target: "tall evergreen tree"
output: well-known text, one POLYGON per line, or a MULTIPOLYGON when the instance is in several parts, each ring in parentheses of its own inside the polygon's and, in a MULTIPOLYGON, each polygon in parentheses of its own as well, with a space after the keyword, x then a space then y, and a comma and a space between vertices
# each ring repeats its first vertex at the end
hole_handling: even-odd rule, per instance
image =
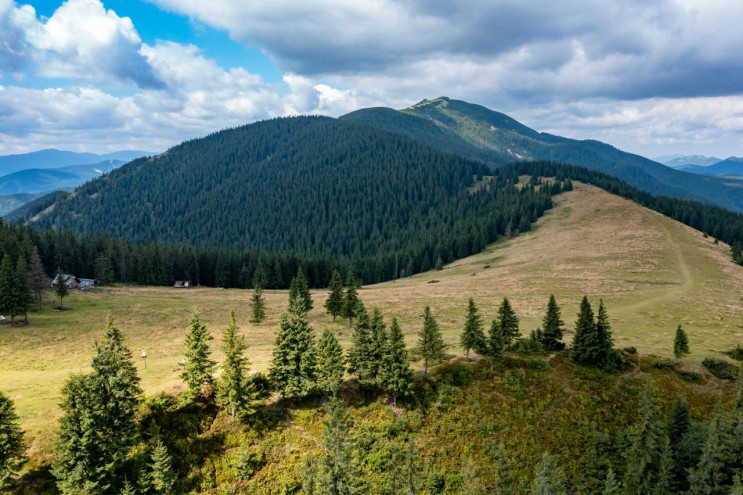
POLYGON ((341 399, 333 396, 326 406, 328 417, 324 422, 325 429, 322 434, 322 443, 325 451, 322 457, 318 482, 320 493, 330 495, 349 495, 354 492, 353 476, 351 472, 352 462, 349 442, 350 430, 350 420, 346 406, 341 399))
POLYGON ((219 379, 217 389, 217 403, 228 412, 233 419, 242 419, 253 412, 251 405, 255 395, 248 377, 249 360, 244 356, 247 345, 243 336, 239 335, 235 313, 233 309, 230 313, 230 322, 223 334, 222 340, 225 359, 222 365, 222 373, 219 379))
POLYGON ((545 350, 560 350, 564 348, 564 343, 561 342, 563 336, 564 324, 561 318, 561 311, 556 302, 555 296, 551 294, 546 313, 543 320, 542 331, 542 343, 545 350))
POLYGON ((554 465, 551 458, 548 453, 544 453, 541 463, 535 468, 535 475, 531 491, 531 495, 567 495, 564 478, 562 470, 554 465))
POLYGON ((281 317, 279 330, 274 344, 273 357, 270 369, 270 378, 275 388, 282 397, 288 397, 303 398, 313 393, 316 388, 317 360, 316 347, 313 332, 308 322, 305 310, 306 304, 301 297, 294 300, 292 311, 292 317, 291 321, 285 312, 281 317))
POLYGON ((599 345, 596 324, 591 306, 586 296, 583 297, 575 326, 575 331, 571 353, 572 360, 577 364, 585 366, 596 365, 599 359, 598 352, 599 345))
POLYGON ((630 439, 631 443, 627 455, 627 463, 624 480, 624 489, 626 495, 641 495, 653 493, 654 487, 659 474, 661 456, 666 434, 660 419, 660 415, 653 390, 647 384, 643 389, 641 397, 641 405, 638 423, 633 429, 630 439))
POLYGON ((390 329, 388 351, 384 359, 384 388, 391 396, 394 404, 396 407, 398 398, 410 395, 412 391, 412 380, 413 376, 409 364, 407 351, 404 338, 396 318, 393 318, 390 329))
POLYGON ((381 311, 375 307, 372 312, 370 321, 371 343, 371 357, 370 366, 371 376, 375 378, 376 384, 382 387, 385 379, 384 374, 385 370, 383 365, 384 359, 388 352, 388 337, 386 328, 381 311))
POLYGON ((39 254, 38 249, 35 245, 31 256, 31 260, 29 276, 29 284, 39 304, 39 311, 42 311, 42 297, 44 288, 48 287, 48 279, 44 270, 44 267, 39 254))
POLYGON ((353 325, 352 342, 348 352, 348 363, 349 373, 356 375, 361 383, 366 383, 373 382, 376 378, 373 374, 373 370, 377 366, 374 362, 374 343, 373 336, 368 314, 363 304, 358 300, 355 315, 356 320, 353 325))
POLYGON ((335 394, 338 388, 342 383, 345 371, 345 360, 341 346, 331 330, 325 329, 318 344, 317 351, 317 380, 318 386, 323 392, 335 394))
POLYGON ((357 284, 352 272, 349 272, 346 282, 346 289, 345 296, 341 312, 341 316, 349 319, 349 328, 351 328, 352 320, 355 315, 356 309, 360 301, 357 291, 357 284))
POLYGON ((501 330, 498 320, 494 319, 491 324, 487 342, 487 352, 491 359, 491 370, 494 366, 496 361, 502 359, 506 346, 505 339, 501 330))
POLYGON ((6 486, 11 475, 15 473, 22 463, 25 449, 23 442, 23 433, 18 424, 19 418, 15 411, 14 405, 10 398, 0 392, 0 490, 6 486))
POLYGON ((424 308, 423 321, 423 326, 418 335, 419 339, 418 341, 421 354, 424 360, 424 371, 423 376, 427 378, 429 362, 441 360, 445 358, 445 351, 446 347, 443 341, 440 329, 436 320, 432 314, 429 305, 424 308))
POLYGON ((620 495, 620 485, 618 481, 612 468, 610 467, 607 472, 603 488, 602 495, 620 495))
POLYGON ((299 268, 296 276, 292 280, 290 284, 289 297, 289 309, 295 307, 297 301, 301 299, 304 304, 304 312, 307 313, 313 308, 313 303, 308 284, 308 282, 303 270, 299 268))
POLYGON ((674 491, 684 491, 686 483, 686 467, 682 461, 681 456, 681 445, 684 438, 691 426, 689 406, 687 401, 683 397, 679 396, 675 401, 668 419, 667 434, 672 451, 673 461, 671 480, 671 486, 674 491))
POLYGON ((611 357, 613 350, 613 338, 606 309, 601 299, 596 320, 596 337, 597 347, 596 354, 597 356, 595 365, 605 369, 609 369, 611 357))
POLYGON ((157 438, 151 453, 151 461, 150 466, 151 470, 150 481, 152 489, 157 493, 166 495, 172 493, 173 488, 177 480, 177 477, 172 464, 172 459, 166 446, 159 437, 157 438))
POLYGON ((469 298, 465 324, 460 341, 466 358, 469 362, 469 354, 470 350, 483 350, 485 347, 485 338, 482 321, 477 308, 473 299, 469 298))
POLYGON ((185 339, 185 363, 182 370, 181 377, 188 386, 188 390, 183 396, 184 403, 189 404, 196 402, 201 395, 204 387, 214 383, 213 373, 216 363, 210 359, 211 353, 209 343, 213 338, 209 333, 206 327, 202 322, 198 313, 194 313, 189 320, 189 329, 185 339))
POLYGON ((504 298, 498 310, 497 317, 499 328, 504 341, 505 347, 509 347, 513 341, 520 336, 519 325, 519 320, 514 311, 508 298, 504 298))
POLYGON ((683 329, 681 325, 679 325, 676 332, 674 340, 673 348, 673 352, 675 357, 677 361, 684 357, 686 355, 690 354, 689 344, 688 337, 686 333, 683 329))
POLYGON ((64 280, 62 272, 58 270, 57 281, 55 288, 55 292, 56 296, 60 298, 60 306, 63 306, 63 298, 67 296, 69 292, 64 280))
POLYGON ((15 326, 15 316, 22 313, 19 312, 20 300, 17 276, 10 254, 5 254, 0 263, 0 313, 11 317, 11 325, 15 326))
POLYGON ((511 489, 512 471, 504 444, 500 443, 497 450, 494 471, 494 484, 493 495, 512 495, 513 491, 511 489))
POLYGON ((741 474, 734 474, 733 481, 733 485, 729 495, 743 495, 743 482, 741 479, 741 474))
POLYGON ((335 323, 336 317, 342 314, 344 303, 344 293, 343 282, 339 270, 334 270, 332 274, 328 288, 328 296, 324 306, 326 309, 327 313, 331 314, 335 323))
POLYGON ((23 314, 25 323, 28 324, 28 309, 33 302, 34 296, 31 288, 27 263, 23 255, 19 255, 16 265, 16 276, 15 280, 16 286, 16 302, 17 306, 16 310, 19 315, 23 314))
POLYGON ((265 300, 263 296, 263 290, 260 285, 255 284, 253 293, 251 297, 251 301, 250 305, 251 309, 251 322, 257 324, 262 322, 265 318, 265 300))
POLYGON ((709 426, 708 436, 696 468, 692 470, 689 477, 690 485, 689 494, 694 495, 725 495, 729 492, 734 474, 739 471, 740 467, 737 463, 736 448, 736 439, 733 433, 733 426, 732 419, 719 402, 712 420, 709 426))

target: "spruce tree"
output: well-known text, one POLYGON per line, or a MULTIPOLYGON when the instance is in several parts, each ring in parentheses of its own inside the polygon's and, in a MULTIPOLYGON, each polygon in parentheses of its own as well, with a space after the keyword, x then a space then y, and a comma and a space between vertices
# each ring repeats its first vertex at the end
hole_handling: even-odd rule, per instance
POLYGON ((612 468, 610 467, 607 472, 603 488, 602 495, 620 495, 620 485, 618 481, 612 468))
POLYGON ((690 354, 689 344, 688 337, 686 333, 683 329, 681 325, 679 325, 676 332, 674 340, 673 348, 673 352, 675 357, 677 361, 684 357, 686 355, 690 354))
POLYGON ((248 377, 249 362, 245 355, 247 347, 244 337, 239 334, 235 313, 233 309, 230 313, 230 322, 223 334, 222 340, 225 359, 222 365, 222 373, 219 379, 217 389, 217 403, 234 419, 243 419, 253 412, 251 405, 255 395, 248 377))
POLYGON ((409 364, 407 351, 404 338, 396 318, 393 318, 390 329, 388 351, 384 359, 384 388, 391 396, 394 404, 396 407, 398 398, 409 396, 412 392, 412 383, 413 375, 409 364))
POLYGON ((484 483, 477 464, 467 457, 462 463, 460 470, 460 476, 462 480, 462 488, 460 492, 461 495, 487 495, 488 491, 484 483))
POLYGON ((371 376, 374 377, 377 385, 382 386, 385 378, 383 365, 384 359, 388 352, 388 337, 385 325, 381 311, 375 307, 372 312, 370 321, 371 343, 371 357, 370 366, 371 376))
POLYGON ((642 495, 652 493, 659 473, 661 456, 666 434, 660 419, 660 415, 653 390, 647 385, 642 389, 640 416, 637 424, 633 429, 630 438, 631 443, 627 455, 627 463, 624 480, 624 487, 626 495, 642 495))
POLYGON ((674 480, 674 462, 673 453, 668 436, 664 436, 662 445, 657 478, 654 487, 653 493, 657 495, 665 495, 673 492, 674 480))
POLYGON ((42 309, 42 301, 43 291, 49 284, 37 247, 34 246, 31 257, 29 280, 30 287, 38 301, 40 312, 42 309))
POLYGON ((61 271, 58 271, 57 282, 55 288, 55 292, 56 296, 60 298, 60 306, 63 306, 63 298, 67 296, 69 292, 67 287, 64 281, 63 275, 61 271))
POLYGON ((263 290, 260 285, 255 285, 253 295, 252 293, 250 306, 251 308, 251 323, 258 324, 262 322, 265 318, 265 300, 263 296, 263 290))
POLYGON ((341 384, 345 373, 345 360, 342 349, 338 341, 331 330, 325 329, 318 344, 317 351, 317 381, 319 389, 326 393, 330 392, 334 395, 341 384))
POLYGON ((0 392, 0 489, 3 489, 8 483, 10 476, 17 472, 22 463, 25 449, 23 442, 23 433, 18 424, 19 417, 16 414, 13 402, 7 396, 0 392))
POLYGON ((172 463, 172 459, 166 446, 159 437, 157 438, 151 453, 151 461, 150 466, 151 470, 150 481, 152 489, 159 494, 171 494, 177 479, 172 463))
POLYGON ((565 344, 561 342, 563 335, 564 327, 564 323, 561 318, 561 311, 556 302, 554 295, 550 295, 547 311, 543 319, 542 332, 542 344, 545 350, 555 351, 563 349, 565 344))
POLYGON ((418 342, 421 353, 424 360, 424 369, 423 376, 427 378, 428 370, 428 366, 429 362, 443 360, 446 356, 445 351, 446 347, 443 341, 440 329, 435 318, 431 313, 430 307, 426 306, 424 310, 423 319, 423 326, 418 335, 419 339, 418 342))
POLYGON ((507 453, 504 444, 500 443, 497 450, 494 471, 494 486, 493 495, 512 495, 513 492, 510 487, 512 478, 511 466, 508 460, 507 453))
POLYGON ((471 297, 468 302, 468 306, 465 324, 460 341, 466 358, 469 362, 469 354, 470 350, 483 350, 485 346, 485 338, 482 321, 477 308, 473 299, 471 297))
POLYGON ((575 326, 575 332, 571 352, 571 358, 577 364, 584 366, 598 365, 598 338, 596 324, 591 306, 586 296, 583 297, 575 326))
POLYGON ((189 320, 189 329, 185 339, 185 363, 182 370, 181 377, 188 386, 188 390, 182 397, 185 404, 194 404, 201 395, 204 387, 214 383, 213 373, 216 363, 210 359, 211 353, 209 343, 213 338, 209 333, 206 327, 202 322, 198 313, 194 313, 189 320))
POLYGON ((737 464, 736 447, 737 441, 733 433, 734 429, 732 419, 719 402, 709 427, 707 440, 703 448, 702 453, 696 468, 692 470, 689 477, 690 485, 689 494, 694 495, 725 495, 729 492, 733 475, 740 469, 737 464))
POLYGON ((360 383, 366 383, 376 380, 373 371, 377 364, 373 362, 374 356, 374 343, 372 331, 367 311, 361 301, 358 301, 355 313, 356 320, 353 325, 352 342, 348 352, 348 369, 349 373, 356 375, 360 383))
POLYGON ((349 272, 346 282, 346 292, 341 312, 341 316, 349 319, 349 328, 351 328, 352 320, 355 315, 356 309, 360 301, 357 292, 357 284, 352 272, 349 272))
POLYGON ((691 426, 689 406, 687 401, 683 397, 679 396, 675 401, 668 419, 667 430, 667 434, 672 452, 673 460, 673 464, 671 480, 671 485, 674 491, 682 491, 686 484, 686 469, 680 455, 681 451, 681 445, 684 438, 691 426))
POLYGON ((0 265, 0 311, 3 315, 10 316, 11 320, 11 325, 15 326, 15 316, 19 314, 20 296, 19 285, 16 272, 9 254, 5 254, 0 265))
POLYGON ((340 398, 333 397, 326 406, 328 417, 324 422, 325 429, 322 434, 322 443, 325 452, 321 459, 320 472, 317 480, 320 493, 330 495, 349 495, 354 492, 350 443, 350 420, 346 406, 340 398))
POLYGON ((511 306, 510 302, 508 298, 504 298, 498 310, 497 317, 498 323, 504 342, 505 347, 508 348, 514 340, 520 336, 519 325, 519 320, 511 306))
POLYGON ((30 284, 28 267, 25 258, 21 255, 20 255, 16 264, 16 277, 15 281, 16 285, 16 310, 19 315, 23 314, 25 323, 28 324, 28 309, 33 302, 34 296, 30 284))
POLYGON ((327 313, 331 314, 335 323, 336 317, 342 314, 344 303, 344 291, 342 278, 338 270, 334 270, 332 274, 328 288, 328 296, 324 306, 326 309, 327 313))
POLYGON ((294 300, 294 305, 291 309, 293 319, 289 320, 287 314, 283 313, 281 317, 279 330, 274 344, 273 357, 270 369, 269 376, 275 388, 282 397, 302 398, 312 394, 316 390, 317 360, 316 347, 313 332, 307 321, 306 304, 301 296, 294 300))
POLYGON ((548 453, 544 453, 542 460, 535 470, 535 476, 532 484, 531 495, 568 495, 565 486, 564 475, 560 469, 554 465, 548 453))
POLYGON ((733 485, 729 495, 743 495, 743 483, 741 479, 741 473, 736 473, 733 478, 733 485))
POLYGON ((503 358, 504 353, 506 346, 504 337, 497 319, 494 319, 491 324, 488 337, 487 346, 487 352, 491 359, 491 370, 494 366, 495 362, 503 358))
POLYGON ((596 320, 596 361, 595 365, 607 370, 611 367, 611 360, 613 349, 613 338, 607 312, 602 300, 601 299, 596 320))
POLYGON ((296 301, 301 299, 304 305, 303 309, 305 313, 309 313, 310 310, 313 309, 313 304, 309 288, 307 279, 302 269, 299 268, 296 276, 292 280, 290 284, 289 297, 289 306, 290 312, 296 305, 296 301))

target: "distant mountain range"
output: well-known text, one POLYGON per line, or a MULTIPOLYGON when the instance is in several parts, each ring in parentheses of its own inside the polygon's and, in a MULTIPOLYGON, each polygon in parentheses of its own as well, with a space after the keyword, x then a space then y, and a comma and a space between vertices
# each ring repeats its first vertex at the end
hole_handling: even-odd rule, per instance
POLYGON ((679 155, 669 155, 656 158, 656 160, 663 164, 672 168, 679 169, 690 166, 699 166, 703 167, 712 165, 723 160, 719 158, 700 155, 687 155, 683 156, 679 155))
POLYGON ((7 195, 23 193, 39 193, 58 189, 73 188, 81 185, 85 182, 108 172, 125 163, 121 160, 105 160, 105 161, 88 165, 70 165, 65 167, 50 169, 42 169, 36 168, 19 171, 0 177, 0 195, 7 195))
POLYGON ((139 157, 152 155, 154 153, 137 150, 124 150, 104 154, 82 153, 52 149, 46 149, 29 153, 0 156, 0 174, 6 175, 18 171, 30 169, 42 169, 59 168, 74 165, 89 165, 111 160, 127 162, 139 157))
POLYGON ((699 155, 692 155, 690 156, 677 156, 663 157, 668 159, 663 162, 664 164, 675 169, 696 174, 712 176, 723 178, 743 180, 743 158, 737 157, 730 157, 724 160, 718 158, 699 155))

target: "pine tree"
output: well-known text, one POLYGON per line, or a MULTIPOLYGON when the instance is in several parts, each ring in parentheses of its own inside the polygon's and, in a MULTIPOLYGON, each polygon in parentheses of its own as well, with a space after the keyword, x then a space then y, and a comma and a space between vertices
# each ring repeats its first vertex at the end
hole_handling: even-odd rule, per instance
POLYGON ((493 368, 496 361, 502 359, 506 346, 504 337, 497 319, 494 319, 491 324, 489 331, 487 346, 487 352, 491 359, 491 369, 493 368))
POLYGON ((624 480, 625 494, 630 495, 642 495, 652 493, 659 471, 659 464, 666 435, 661 422, 658 407, 651 387, 647 384, 643 389, 641 397, 641 406, 639 420, 631 435, 631 442, 627 455, 627 463, 624 480))
POLYGON ((473 299, 469 298, 467 313, 464 329, 460 340, 462 347, 465 352, 465 356, 468 362, 470 350, 482 350, 485 346, 485 338, 482 321, 477 308, 473 299))
POLYGON ((328 296, 324 306, 326 309, 327 313, 331 314, 335 323, 336 317, 342 314, 344 303, 344 291, 342 278, 338 270, 334 270, 332 274, 328 288, 328 296))
POLYGON ((235 313, 233 309, 230 313, 230 323, 223 333, 222 341, 225 359, 222 365, 222 373, 219 379, 217 390, 217 403, 230 414, 233 419, 243 419, 253 412, 251 405, 255 395, 248 378, 249 361, 245 356, 245 351, 248 347, 243 336, 239 335, 235 313))
POLYGON ((606 370, 610 368, 610 362, 613 349, 613 339, 606 309, 601 299, 596 322, 596 365, 606 370))
POLYGON ((735 474, 733 478, 733 485, 729 495, 743 495, 743 483, 741 480, 741 475, 739 474, 735 474))
POLYGON ((352 464, 349 441, 350 431, 350 420, 346 406, 339 398, 333 397, 326 406, 328 417, 324 422, 325 428, 322 434, 322 443, 325 451, 321 461, 320 472, 318 478, 319 492, 328 495, 350 495, 353 491, 353 477, 351 471, 352 464))
POLYGON ((380 310, 375 307, 372 312, 370 323, 371 341, 371 357, 370 366, 371 376, 375 377, 375 381, 378 386, 383 386, 385 378, 384 373, 384 359, 388 352, 388 337, 385 324, 380 310))
POLYGON ((561 318, 561 311, 556 302, 554 295, 550 295, 547 311, 543 319, 542 332, 542 343, 545 350, 560 350, 564 348, 564 343, 561 342, 563 336, 564 324, 561 318))
POLYGON ((7 253, 0 263, 0 313, 11 317, 11 325, 15 326, 15 316, 19 314, 18 309, 20 305, 17 275, 12 262, 11 256, 7 253))
POLYGON ((331 330, 325 329, 318 344, 317 351, 317 380, 319 389, 326 393, 331 392, 334 396, 343 379, 345 370, 345 359, 343 355, 343 351, 338 341, 331 330))
POLYGON ((679 325, 676 332, 674 340, 673 348, 673 352, 675 357, 677 361, 684 357, 686 355, 690 354, 689 344, 688 337, 686 333, 683 329, 681 325, 679 325))
POLYGON ((27 263, 23 255, 19 255, 16 267, 16 277, 15 281, 16 285, 16 310, 19 315, 23 313, 25 323, 28 324, 28 309, 33 302, 34 296, 31 287, 27 263))
POLYGON ((384 360, 384 388, 391 396, 394 404, 396 407, 398 398, 409 396, 412 392, 412 381, 413 375, 408 360, 408 355, 404 338, 396 318, 393 318, 390 329, 389 340, 389 348, 384 360))
POLYGON ((653 493, 657 495, 665 495, 673 492, 674 478, 674 462, 672 448, 668 436, 664 436, 662 446, 657 478, 654 487, 653 493))
POLYGON ((303 311, 307 313, 313 308, 313 304, 309 288, 307 279, 302 269, 299 268, 296 276, 292 280, 290 284, 289 297, 289 307, 291 312, 291 308, 295 307, 297 301, 301 299, 304 303, 303 311))
POLYGON ((308 323, 304 300, 300 297, 295 299, 292 311, 293 316, 290 322, 286 313, 281 314, 280 327, 274 345, 273 356, 269 376, 275 388, 282 397, 288 397, 303 398, 313 393, 316 388, 317 360, 316 349, 313 332, 308 323))
POLYGON ((184 404, 192 404, 201 396, 203 388, 214 383, 213 373, 216 363, 210 359, 211 351, 209 343, 213 338, 209 333, 206 327, 202 322, 198 313, 194 313, 189 320, 189 329, 185 339, 185 363, 182 370, 181 377, 188 386, 188 390, 183 396, 184 404))
POLYGON ((567 495, 565 487, 564 476, 562 472, 558 467, 554 466, 549 454, 545 453, 540 463, 535 470, 535 477, 532 486, 531 495, 567 495))
POLYGON ((419 346, 424 362, 424 371, 423 376, 427 378, 428 370, 428 366, 429 362, 442 360, 446 357, 445 352, 446 347, 443 341, 440 329, 436 320, 431 313, 429 305, 424 308, 423 320, 424 318, 423 326, 419 334, 419 346))
POLYGON ((15 473, 22 463, 25 448, 23 444, 23 433, 18 424, 19 418, 16 413, 13 402, 0 391, 0 489, 3 489, 11 475, 15 473))
POLYGON ((733 475, 739 467, 736 463, 736 439, 733 433, 733 426, 732 419, 719 402, 710 425, 707 440, 703 448, 702 453, 696 468, 692 470, 689 477, 690 485, 689 494, 694 495, 726 495, 730 489, 733 475))
POLYGON ((361 301, 358 301, 355 313, 356 320, 353 325, 352 342, 348 352, 348 365, 349 373, 354 374, 358 377, 359 382, 366 383, 370 381, 374 381, 375 377, 372 373, 376 363, 373 363, 374 355, 374 341, 367 311, 361 301))
POLYGON ((512 342, 520 336, 519 325, 519 320, 512 308, 508 298, 504 298, 498 310, 497 319, 501 334, 504 340, 504 344, 506 348, 510 346, 512 342))
POLYGON ((251 297, 251 323, 260 324, 265 318, 265 300, 263 296, 263 289, 258 285, 254 286, 254 291, 251 297))
POLYGON ((137 491, 131 483, 125 478, 121 491, 119 495, 137 495, 137 491))
POLYGON ((61 271, 58 271, 57 282, 55 288, 55 292, 56 296, 60 298, 60 306, 63 306, 63 298, 67 296, 69 292, 67 287, 64 281, 63 275, 61 271))
POLYGON ((602 495, 620 495, 620 485, 618 481, 612 468, 610 467, 607 472, 602 493, 602 495))
POLYGON ((477 464, 467 457, 462 463, 460 470, 460 476, 462 480, 462 484, 461 495, 486 495, 488 492, 480 474, 477 464))
POLYGON ((355 315, 355 312, 360 300, 357 293, 356 281, 352 272, 349 272, 346 282, 346 292, 341 312, 341 316, 349 319, 349 328, 351 328, 352 320, 355 315))
POLYGON ((493 495, 512 495, 513 492, 510 487, 512 476, 510 463, 509 463, 506 450, 504 444, 500 443, 497 450, 494 471, 494 486, 493 495))
POLYGON ((679 396, 674 403, 668 421, 667 430, 667 434, 672 451, 673 459, 673 467, 671 481, 672 488, 676 491, 682 491, 686 478, 686 471, 679 457, 680 446, 691 425, 689 406, 687 401, 683 397, 679 396))
POLYGON ((577 364, 585 366, 597 365, 598 361, 598 340, 596 324, 591 306, 586 296, 583 297, 575 327, 575 333, 571 353, 572 360, 577 364))
POLYGON ((157 438, 151 454, 151 476, 150 480, 152 488, 159 494, 171 494, 177 478, 172 465, 172 459, 166 446, 159 437, 157 438))
POLYGON ((32 252, 29 278, 29 282, 31 289, 38 301, 40 312, 42 309, 42 297, 44 288, 48 286, 48 280, 37 248, 35 245, 32 252))

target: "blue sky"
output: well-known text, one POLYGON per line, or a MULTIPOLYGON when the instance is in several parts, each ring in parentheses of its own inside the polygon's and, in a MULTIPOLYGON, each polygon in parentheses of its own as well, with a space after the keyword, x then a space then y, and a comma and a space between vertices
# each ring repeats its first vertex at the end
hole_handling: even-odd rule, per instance
POLYGON ((335 116, 363 107, 377 105, 399 108, 442 95, 463 99, 508 113, 533 128, 570 137, 599 139, 646 156, 673 154, 743 155, 743 30, 743 3, 738 0, 529 0, 320 0, 255 2, 242 0, 79 0, 31 2, 0 0, 0 155, 52 147, 97 152, 125 149, 162 150, 183 140, 224 128, 270 117, 309 113, 335 116))

